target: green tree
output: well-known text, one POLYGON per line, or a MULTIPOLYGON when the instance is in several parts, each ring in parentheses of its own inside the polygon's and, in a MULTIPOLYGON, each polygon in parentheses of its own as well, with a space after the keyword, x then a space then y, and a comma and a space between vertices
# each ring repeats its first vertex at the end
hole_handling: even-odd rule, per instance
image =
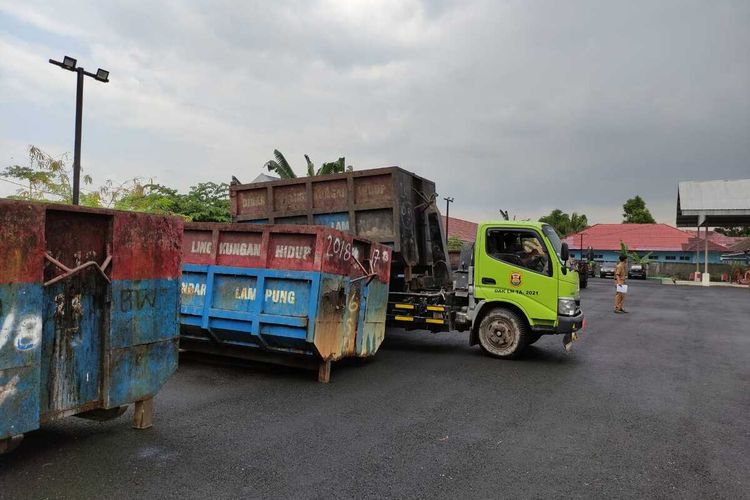
POLYGON ((559 209, 554 209, 549 215, 541 217, 539 221, 551 225, 561 237, 567 235, 570 229, 570 216, 559 209))
POLYGON ((456 236, 450 236, 447 241, 448 249, 450 251, 461 251, 463 248, 463 244, 464 244, 462 240, 456 236))
POLYGON ((650 212, 647 208, 644 200, 640 196, 636 195, 635 197, 627 200, 623 206, 623 223, 637 223, 641 224, 654 223, 656 222, 650 212))
POLYGON ((227 222, 231 220, 229 212, 229 186, 225 183, 204 182, 190 187, 187 194, 180 194, 177 190, 158 184, 135 185, 131 190, 117 201, 115 208, 123 210, 131 210, 184 216, 187 221, 206 222, 227 222))
MULTIPOLYGON (((138 177, 119 184, 108 180, 96 190, 80 190, 80 204, 85 206, 102 207, 157 213, 180 215, 190 221, 207 221, 224 222, 232 220, 229 213, 229 186, 225 183, 204 182, 190 187, 187 195, 169 187, 151 182, 144 184, 138 177)), ((66 165, 67 153, 55 159, 35 146, 29 146, 29 167, 14 165, 6 168, 0 172, 1 176, 9 178, 21 186, 14 198, 62 203, 72 203, 71 169, 66 165)), ((83 185, 92 185, 92 177, 87 175, 82 177, 83 185)))
POLYGON ((179 199, 180 201, 177 213, 189 217, 191 221, 202 222, 229 222, 231 219, 229 209, 229 186, 225 183, 204 182, 190 187, 189 192, 185 195, 180 195, 179 199))
MULTIPOLYGON (((67 153, 55 158, 34 145, 28 145, 29 166, 14 165, 7 167, 0 172, 0 176, 10 179, 22 186, 12 198, 63 203, 72 203, 72 169, 67 166, 68 157, 67 153)), ((98 192, 88 192, 81 189, 80 204, 88 206, 100 206, 100 197, 98 192)), ((93 182, 89 175, 83 175, 81 179, 83 185, 89 185, 93 182)))
MULTIPOLYGON (((307 172, 307 176, 326 175, 337 173, 342 173, 346 171, 352 171, 354 167, 345 165, 345 157, 341 157, 337 160, 333 162, 325 162, 316 170, 315 165, 306 153, 304 157, 306 161, 307 172)), ((279 150, 275 149, 274 154, 275 159, 266 162, 265 166, 269 172, 275 172, 282 179, 298 178, 293 169, 284 156, 279 150)))
POLYGON ((540 218, 539 221, 549 224, 554 227, 558 234, 562 237, 584 230, 588 225, 586 214, 578 214, 574 212, 570 215, 564 212, 559 209, 555 209, 548 215, 540 218))
POLYGON ((588 224, 587 218, 585 214, 580 214, 580 215, 575 212, 573 212, 570 217, 570 233, 577 233, 587 228, 588 224))
POLYGON ((136 183, 114 203, 114 208, 121 210, 125 210, 146 212, 168 214, 173 214, 177 212, 179 195, 177 191, 159 184, 151 183, 143 185, 136 183))

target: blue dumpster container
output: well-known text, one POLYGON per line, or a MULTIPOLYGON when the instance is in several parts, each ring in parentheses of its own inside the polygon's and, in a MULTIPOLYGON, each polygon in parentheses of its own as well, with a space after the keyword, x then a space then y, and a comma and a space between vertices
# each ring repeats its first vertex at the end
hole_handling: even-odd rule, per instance
POLYGON ((131 403, 136 403, 136 427, 150 427, 151 399, 177 367, 180 253, 183 222, 177 218, 107 210, 3 200, 0 204, 0 375, 0 452, 10 449, 23 433, 36 429, 43 423, 72 415, 101 419, 117 416, 131 403))
POLYGON ((303 226, 193 223, 186 225, 183 243, 183 272, 181 290, 181 345, 183 349, 300 365, 311 365, 319 368, 319 380, 328 382, 331 361, 350 356, 374 356, 384 337, 390 267, 390 248, 343 232, 320 226, 303 226))

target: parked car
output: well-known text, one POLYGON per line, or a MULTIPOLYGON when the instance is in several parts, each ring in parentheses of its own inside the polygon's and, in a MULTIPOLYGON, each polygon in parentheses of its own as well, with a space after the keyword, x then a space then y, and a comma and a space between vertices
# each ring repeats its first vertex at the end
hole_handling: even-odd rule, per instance
POLYGON ((616 263, 612 262, 603 262, 600 267, 599 274, 600 278, 607 278, 609 277, 614 278, 616 267, 616 263))
POLYGON ((647 279, 647 270, 645 266, 639 264, 635 264, 630 266, 628 274, 628 278, 633 279, 647 279))

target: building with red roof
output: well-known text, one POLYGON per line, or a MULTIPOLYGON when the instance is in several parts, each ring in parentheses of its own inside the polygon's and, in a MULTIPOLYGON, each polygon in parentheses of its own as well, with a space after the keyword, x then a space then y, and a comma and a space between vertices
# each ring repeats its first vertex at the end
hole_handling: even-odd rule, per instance
MULTIPOLYGON (((620 242, 625 243, 630 251, 643 255, 650 252, 650 259, 659 262, 678 262, 687 263, 704 262, 705 240, 697 238, 695 231, 686 231, 664 224, 595 224, 578 233, 568 236, 564 240, 577 258, 580 254, 581 248, 585 251, 589 247, 593 248, 595 261, 617 261, 621 247, 620 242)), ((708 245, 708 263, 721 263, 720 255, 730 250, 724 235, 710 230, 708 245)))
MULTIPOLYGON (((721 233, 717 232, 713 230, 707 230, 709 231, 702 230, 700 236, 701 239, 705 238, 706 232, 708 233, 708 238, 710 242, 718 243, 718 244, 728 248, 731 248, 738 243, 743 241, 747 239, 747 237, 737 237, 727 236, 721 233)), ((691 233, 693 238, 695 238, 698 232, 694 230, 685 230, 689 233, 691 233)))
MULTIPOLYGON (((448 238, 452 237, 456 237, 465 242, 473 242, 475 241, 478 224, 473 222, 461 219, 450 217, 447 223, 448 227, 448 238)), ((446 226, 446 217, 442 215, 443 219, 443 225, 446 226)))

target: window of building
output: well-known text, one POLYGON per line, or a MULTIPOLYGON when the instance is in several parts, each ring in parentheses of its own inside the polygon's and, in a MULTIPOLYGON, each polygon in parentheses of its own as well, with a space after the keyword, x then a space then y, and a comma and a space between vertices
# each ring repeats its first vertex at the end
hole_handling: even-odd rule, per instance
POLYGON ((595 254, 594 257, 596 259, 602 259, 604 258, 603 254, 595 254))
POLYGON ((666 257, 665 255, 665 260, 676 260, 676 256, 672 255, 667 255, 666 257))
POLYGON ((526 230, 489 229, 487 232, 486 245, 487 254, 492 258, 520 267, 544 274, 551 275, 550 258, 543 242, 535 232, 526 230))
POLYGON ((680 256, 679 259, 681 261, 690 261, 691 259, 691 257, 689 256, 680 256))

